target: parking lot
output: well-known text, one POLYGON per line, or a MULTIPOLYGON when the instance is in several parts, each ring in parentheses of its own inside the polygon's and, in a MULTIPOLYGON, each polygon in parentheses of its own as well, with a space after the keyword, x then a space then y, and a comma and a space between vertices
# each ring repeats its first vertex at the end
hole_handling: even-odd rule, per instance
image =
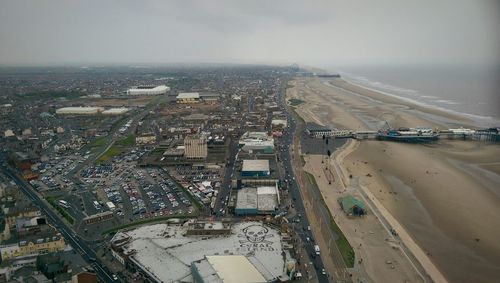
POLYGON ((177 214, 189 214, 193 213, 193 209, 191 201, 187 198, 183 191, 160 169, 154 168, 142 169, 131 166, 122 170, 119 175, 113 178, 114 182, 109 186, 101 189, 106 200, 102 203, 113 203, 112 207, 116 214, 125 222, 139 219, 177 214))

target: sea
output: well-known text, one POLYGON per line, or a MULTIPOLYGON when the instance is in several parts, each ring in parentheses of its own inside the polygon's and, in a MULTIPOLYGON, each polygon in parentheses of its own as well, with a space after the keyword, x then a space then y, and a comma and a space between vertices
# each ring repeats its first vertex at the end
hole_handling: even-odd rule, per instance
POLYGON ((479 127, 500 127, 500 66, 491 67, 435 66, 390 67, 347 67, 327 68, 338 73, 346 80, 354 84, 378 91, 387 95, 394 96, 425 106, 447 111, 465 116, 473 120, 479 127))

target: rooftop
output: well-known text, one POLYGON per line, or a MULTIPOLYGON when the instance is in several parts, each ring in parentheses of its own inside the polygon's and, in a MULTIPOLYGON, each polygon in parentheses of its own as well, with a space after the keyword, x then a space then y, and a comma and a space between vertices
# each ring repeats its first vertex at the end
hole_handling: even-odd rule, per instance
POLYGON ((258 171, 263 171, 268 172, 270 171, 269 160, 265 159, 250 160, 246 159, 248 160, 243 160, 242 172, 243 171, 249 172, 258 171))
MULTIPOLYGON (((169 282, 182 280, 191 276, 191 263, 205 259, 207 257, 221 255, 229 256, 234 255, 252 255, 251 262, 268 282, 282 275, 285 269, 285 261, 282 254, 282 243, 281 236, 278 231, 259 222, 242 222, 234 225, 230 234, 226 234, 213 236, 209 235, 186 235, 189 225, 176 226, 165 224, 158 224, 140 227, 129 231, 117 233, 113 239, 123 238, 123 233, 130 237, 130 241, 122 246, 125 252, 134 252, 130 259, 158 281, 169 282)), ((214 269, 231 278, 231 268, 226 268, 219 266, 228 260, 222 258, 213 260, 214 269)), ((245 272, 254 273, 246 263, 241 263, 245 272)), ((242 258, 237 261, 244 261, 242 258)))
POLYGON ((234 283, 268 282, 264 277, 254 265, 245 256, 241 255, 231 255, 227 256, 207 256, 206 259, 210 266, 216 273, 223 283, 229 283, 236 282, 234 283))
POLYGON ((94 114, 98 112, 100 112, 104 110, 102 107, 64 107, 56 110, 56 114, 94 114))
POLYGON ((182 92, 184 93, 179 93, 176 98, 179 99, 199 99, 200 95, 198 92, 182 92))
POLYGON ((129 109, 127 108, 111 108, 106 110, 105 110, 101 113, 104 115, 116 115, 123 114, 129 111, 129 109))
POLYGON ((239 190, 238 190, 236 206, 239 209, 253 209, 257 210, 257 188, 252 187, 250 188, 243 188, 239 190))

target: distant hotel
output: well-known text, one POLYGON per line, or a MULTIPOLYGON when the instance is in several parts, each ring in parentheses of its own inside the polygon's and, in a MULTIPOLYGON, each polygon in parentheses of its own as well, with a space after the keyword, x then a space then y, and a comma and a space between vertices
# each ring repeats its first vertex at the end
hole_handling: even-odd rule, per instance
POLYGON ((166 94, 169 90, 170 92, 170 87, 169 87, 165 85, 162 85, 158 86, 142 86, 132 87, 131 89, 127 90, 127 94, 130 95, 161 95, 166 94))

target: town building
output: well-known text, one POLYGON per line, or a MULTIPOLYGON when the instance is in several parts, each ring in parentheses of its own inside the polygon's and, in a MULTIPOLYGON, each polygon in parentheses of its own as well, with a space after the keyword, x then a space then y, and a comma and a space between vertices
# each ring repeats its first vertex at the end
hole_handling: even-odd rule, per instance
POLYGON ((114 215, 113 212, 109 211, 105 211, 105 212, 95 214, 84 218, 83 221, 84 223, 89 224, 99 223, 100 222, 112 219, 114 215))
POLYGON ((185 157, 188 159, 204 159, 207 157, 208 151, 207 142, 204 136, 200 135, 191 135, 185 137, 184 142, 185 157))
POLYGON ((353 132, 349 130, 344 129, 330 128, 316 124, 311 122, 306 124, 306 130, 305 130, 308 135, 315 138, 330 137, 344 138, 353 137, 353 132))
POLYGON ((242 188, 237 191, 237 199, 235 209, 234 211, 236 215, 246 215, 269 214, 273 214, 277 213, 280 201, 278 189, 277 185, 273 186, 246 187, 242 188))
POLYGON ((136 86, 131 88, 127 90, 127 95, 161 95, 166 94, 169 90, 170 92, 170 87, 169 87, 165 85, 161 85, 157 86, 136 86))
POLYGON ((122 107, 120 108, 113 108, 107 109, 103 111, 102 112, 103 115, 107 115, 111 116, 118 115, 122 115, 128 112, 129 110, 128 108, 122 107))
POLYGON ((104 111, 104 107, 64 107, 56 110, 56 114, 61 115, 96 115, 101 112, 104 111))
POLYGON ((203 260, 196 261, 191 264, 191 270, 194 281, 206 283, 210 282, 239 283, 251 283, 268 282, 262 274, 248 258, 242 255, 215 255, 213 256, 205 256, 203 260))
POLYGON ((15 243, 9 244, 4 245, 0 247, 0 252, 2 261, 14 259, 19 257, 30 256, 52 252, 63 251, 65 248, 65 243, 64 238, 51 227, 47 225, 45 226, 51 228, 41 228, 37 234, 26 236, 19 240, 15 243))
POLYGON ((265 132, 247 132, 242 135, 239 141, 239 146, 242 150, 247 152, 258 151, 262 151, 268 153, 272 153, 274 150, 274 139, 265 132))
POLYGON ((135 140, 136 144, 139 145, 155 144, 156 142, 156 136, 154 133, 150 132, 148 133, 144 133, 136 137, 135 140))
POLYGON ((194 103, 198 103, 200 100, 200 94, 197 92, 185 92, 183 93, 179 93, 176 98, 177 103, 185 104, 194 103))
POLYGON ((274 282, 278 280, 289 280, 292 273, 295 268, 295 261, 286 248, 290 246, 280 232, 274 228, 259 222, 242 222, 231 225, 225 222, 192 220, 182 224, 155 224, 117 233, 111 241, 112 254, 130 271, 141 273, 148 282, 274 282))
POLYGON ((241 176, 248 177, 252 177, 269 176, 270 174, 269 160, 265 159, 261 160, 243 160, 243 163, 241 172, 241 176))

